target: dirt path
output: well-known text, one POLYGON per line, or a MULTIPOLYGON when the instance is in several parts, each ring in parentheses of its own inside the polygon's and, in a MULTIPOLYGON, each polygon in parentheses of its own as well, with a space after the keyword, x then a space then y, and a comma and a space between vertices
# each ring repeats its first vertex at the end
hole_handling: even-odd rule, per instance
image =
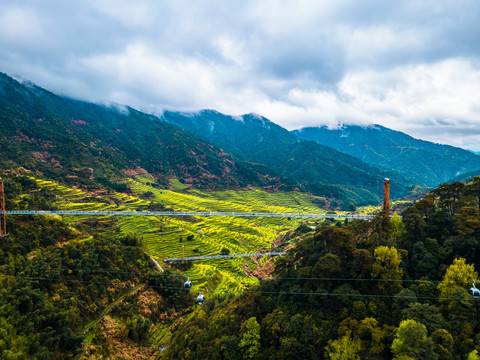
POLYGON ((150 257, 150 258, 154 263, 157 267, 159 271, 163 273, 164 271, 163 269, 157 261, 151 256, 150 257))

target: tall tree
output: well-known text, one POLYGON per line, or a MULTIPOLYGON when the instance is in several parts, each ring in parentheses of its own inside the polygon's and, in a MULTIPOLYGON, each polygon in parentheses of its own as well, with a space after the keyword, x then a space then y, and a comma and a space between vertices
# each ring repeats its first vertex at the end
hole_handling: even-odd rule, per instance
POLYGON ((473 351, 469 353, 467 360, 480 360, 480 357, 477 350, 473 350, 473 351))
POLYGON ((381 292, 387 295, 394 295, 402 290, 401 282, 396 280, 401 280, 403 274, 403 270, 400 267, 401 258, 397 250, 394 247, 380 246, 375 249, 374 253, 375 261, 372 266, 372 277, 382 280, 378 282, 378 287, 381 292))
POLYGON ((453 294, 459 295, 458 290, 464 290, 459 293, 465 298, 469 298, 467 290, 471 287, 473 280, 477 279, 478 275, 475 270, 473 265, 468 265, 463 257, 454 260, 452 265, 449 266, 441 283, 439 283, 438 288, 440 291, 440 298, 446 300, 454 297, 453 294))
POLYGON ((395 359, 404 359, 407 357, 415 359, 434 360, 438 359, 438 355, 434 351, 434 345, 432 340, 427 335, 427 330, 424 325, 413 320, 405 320, 400 323, 399 327, 397 330, 396 335, 391 347, 395 359))
POLYGON ((360 358, 358 354, 361 350, 361 341, 358 339, 353 339, 348 335, 346 335, 336 340, 330 340, 327 345, 325 349, 325 358, 332 360, 359 360, 360 358))
POLYGON ((396 213, 394 213, 394 214, 390 220, 391 227, 390 234, 390 245, 397 246, 405 236, 406 235, 405 226, 403 222, 401 217, 396 213))
POLYGON ((257 321, 255 317, 250 317, 247 321, 245 327, 245 331, 239 344, 239 347, 243 355, 244 359, 251 359, 255 357, 258 353, 260 349, 260 326, 257 321))
POLYGON ((480 227, 480 210, 475 207, 463 207, 459 212, 456 217, 456 228, 460 236, 473 236, 478 238, 480 227))
POLYGON ((431 334, 431 338, 435 345, 435 351, 439 356, 439 360, 453 360, 454 358, 453 353, 454 355, 454 341, 452 336, 447 330, 443 329, 439 329, 431 334))

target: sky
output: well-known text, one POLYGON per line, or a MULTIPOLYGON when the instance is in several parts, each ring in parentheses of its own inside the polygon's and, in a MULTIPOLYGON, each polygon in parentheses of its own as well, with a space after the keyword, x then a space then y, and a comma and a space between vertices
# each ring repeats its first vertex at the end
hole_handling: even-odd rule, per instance
POLYGON ((290 130, 310 126, 326 125, 333 129, 344 124, 379 124, 427 140, 480 152, 480 0, 397 1, 371 0, 312 0, 308 1, 272 0, 187 1, 183 0, 0 0, 0 71, 15 77, 27 80, 58 94, 101 104, 124 104, 143 111, 159 114, 164 110, 189 111, 213 109, 232 116, 255 112, 290 130))

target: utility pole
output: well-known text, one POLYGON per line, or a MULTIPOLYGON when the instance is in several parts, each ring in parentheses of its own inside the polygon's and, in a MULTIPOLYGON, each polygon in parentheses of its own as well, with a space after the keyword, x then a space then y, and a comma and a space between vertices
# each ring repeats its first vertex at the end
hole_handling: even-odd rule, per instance
POLYGON ((0 178, 0 211, 4 213, 0 213, 0 237, 7 236, 6 223, 5 206, 4 184, 2 178, 0 178))
POLYGON ((387 178, 385 178, 384 181, 383 204, 383 209, 385 216, 385 217, 389 217, 390 207, 390 180, 387 178))
POLYGON ((185 260, 184 251, 184 247, 182 244, 182 264, 184 264, 184 258, 185 260))

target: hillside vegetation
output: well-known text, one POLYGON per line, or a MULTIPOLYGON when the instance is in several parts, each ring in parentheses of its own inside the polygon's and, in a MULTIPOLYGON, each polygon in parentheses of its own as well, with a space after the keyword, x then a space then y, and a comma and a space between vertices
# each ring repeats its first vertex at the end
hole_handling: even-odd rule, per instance
MULTIPOLYGON (((8 355, 21 354, 39 358, 68 358, 83 354, 86 358, 100 354, 121 354, 118 349, 135 354, 140 358, 152 358, 157 352, 159 344, 169 338, 170 328, 177 318, 191 313, 195 294, 200 288, 210 298, 229 293, 235 296, 258 282, 256 275, 271 272, 271 260, 242 258, 197 261, 187 265, 182 274, 166 275, 158 279, 152 276, 159 271, 149 257, 159 260, 180 255, 181 246, 185 245, 186 255, 214 255, 227 251, 232 254, 250 252, 270 248, 276 238, 291 238, 300 220, 283 218, 237 218, 225 217, 207 218, 80 216, 7 216, 7 223, 10 235, 3 243, 0 262, 6 294, 1 303, 19 309, 16 295, 7 295, 17 287, 16 278, 25 281, 25 288, 38 289, 37 300, 53 311, 65 311, 66 315, 59 324, 50 323, 49 335, 42 335, 43 327, 27 328, 19 327, 18 338, 5 338, 6 350, 11 346, 16 352, 8 355), (19 340, 24 338, 41 339, 54 335, 52 328, 60 334, 65 332, 76 341, 49 339, 60 343, 52 348, 42 345, 42 340, 19 340), (188 273, 194 285, 190 297, 181 289, 188 273), (173 286, 171 291, 163 288, 173 286)), ((8 209, 108 210, 113 211, 134 210, 219 211, 261 212, 325 212, 313 203, 311 195, 279 192, 270 193, 257 189, 242 192, 230 191, 203 192, 198 190, 188 190, 178 182, 173 182, 182 192, 154 188, 151 176, 141 175, 126 182, 131 194, 102 190, 82 190, 35 177, 31 171, 19 170, 0 173, 5 180, 8 209)), ((15 328, 19 321, 35 320, 39 314, 31 305, 21 316, 9 310, 3 314, 8 328, 15 328)), ((170 266, 162 264, 165 270, 170 266)))
MULTIPOLYGON (((0 238, 0 359, 223 359, 476 359, 480 350, 480 323, 477 300, 468 293, 480 267, 480 176, 466 183, 443 184, 413 204, 403 200, 391 205, 403 213, 386 218, 381 213, 371 221, 306 220, 301 218, 166 216, 7 215, 8 237, 0 238), (186 256, 252 253, 262 250, 286 250, 286 256, 268 257, 205 259, 183 264, 162 262, 165 258, 179 257, 183 245, 186 256), (207 297, 203 305, 194 305, 199 291, 207 297), (193 283, 190 293, 182 287, 188 275, 193 283)), ((238 136, 246 144, 257 127, 265 127, 262 141, 283 167, 278 176, 266 166, 247 162, 248 151, 263 156, 259 147, 232 155, 196 135, 132 109, 110 108, 59 97, 31 84, 21 84, 0 73, 0 175, 5 181, 6 209, 142 211, 199 211, 293 213, 319 213, 346 208, 365 213, 378 213, 379 207, 358 208, 359 203, 380 203, 382 172, 310 141, 291 142, 291 136, 263 118, 252 115, 227 120, 239 122, 238 136), (302 184, 283 178, 289 170, 294 176, 312 176, 302 184), (266 135, 278 134, 277 143, 266 135), (325 183, 312 183, 321 176, 325 183)), ((223 115, 207 112, 205 118, 216 126, 223 115)), ((406 189, 401 182, 391 182, 397 195, 406 189)), ((179 114, 184 120, 193 115, 179 114)))
MULTIPOLYGON (((117 356, 122 358, 153 359, 158 353, 158 347, 153 345, 156 339, 150 336, 156 326, 170 322, 182 313, 192 311, 193 297, 181 290, 184 278, 166 271, 160 274, 141 246, 140 239, 132 234, 123 234, 120 228, 107 219, 97 222, 86 219, 73 223, 58 216, 8 216, 7 221, 8 237, 0 239, 0 358, 8 360, 19 359, 40 359, 99 358, 106 356, 117 356)), ((0 173, 5 179, 5 185, 8 195, 8 208, 56 208, 57 191, 45 183, 24 175, 0 173)), ((63 188, 66 193, 70 193, 71 189, 63 188)))
MULTIPOLYGON (((229 358, 310 358, 314 359, 361 358, 381 359, 392 358, 462 359, 480 349, 480 327, 476 305, 468 291, 478 276, 480 231, 480 177, 471 182, 444 184, 398 216, 388 219, 378 216, 374 221, 334 222, 326 221, 308 226, 292 219, 178 218, 133 217, 29 216, 7 217, 10 237, 2 240, 0 253, 2 326, 6 331, 0 334, 1 355, 4 359, 27 358, 49 359, 109 357, 148 359, 161 358, 229 358), (186 245, 187 255, 245 252, 268 246, 273 242, 278 249, 288 248, 287 256, 275 259, 241 259, 207 260, 187 265, 179 272, 162 263, 162 273, 151 259, 178 255, 181 245, 186 245), (200 288, 208 298, 202 306, 194 307, 194 297, 200 288), (188 273, 195 286, 190 294, 181 289, 188 273)), ((270 193, 259 190, 205 192, 187 189, 175 181, 176 191, 155 188, 146 174, 127 181, 130 194, 107 191, 84 191, 39 178, 23 170, 2 173, 8 195, 7 208, 130 210, 157 209, 226 211, 321 212, 311 196, 299 193, 270 193)))
MULTIPOLYGON (((114 223, 124 234, 136 234, 142 238, 142 243, 146 251, 158 260, 180 256, 182 244, 185 248, 185 256, 217 255, 224 251, 232 254, 257 252, 258 249, 269 249, 276 238, 288 233, 299 224, 302 219, 233 217, 127 217, 113 217, 109 216, 93 217, 75 215, 62 217, 66 220, 81 228, 87 224, 102 228, 102 223, 107 228, 114 223)), ((316 213, 325 213, 313 201, 322 199, 296 192, 287 193, 279 192, 270 193, 257 189, 246 191, 209 191, 191 190, 179 192, 151 187, 151 177, 141 175, 128 181, 128 186, 131 191, 130 195, 112 192, 97 192, 90 193, 66 187, 54 182, 29 177, 40 187, 54 193, 55 207, 61 210, 105 210, 109 211, 140 210, 209 211, 227 212, 316 213)), ((188 271, 192 279, 196 281, 194 291, 206 284, 205 279, 210 276, 217 277, 221 282, 221 287, 226 287, 237 293, 243 288, 242 284, 255 283, 256 279, 245 277, 245 265, 256 269, 256 264, 250 260, 236 258, 230 259, 206 260, 194 263, 192 268, 188 271)), ((48 209, 54 205, 44 204, 37 207, 48 209)), ((217 291, 218 283, 209 290, 217 291)))
POLYGON ((176 331, 164 358, 207 359, 391 359, 476 359, 480 348, 480 322, 477 302, 468 291, 474 280, 478 280, 480 242, 480 177, 471 183, 443 185, 404 212, 403 219, 398 216, 388 219, 378 216, 373 222, 359 221, 343 226, 321 226, 297 239, 296 244, 285 257, 277 259, 274 277, 247 291, 236 301, 217 302, 207 301, 198 313, 176 331))

